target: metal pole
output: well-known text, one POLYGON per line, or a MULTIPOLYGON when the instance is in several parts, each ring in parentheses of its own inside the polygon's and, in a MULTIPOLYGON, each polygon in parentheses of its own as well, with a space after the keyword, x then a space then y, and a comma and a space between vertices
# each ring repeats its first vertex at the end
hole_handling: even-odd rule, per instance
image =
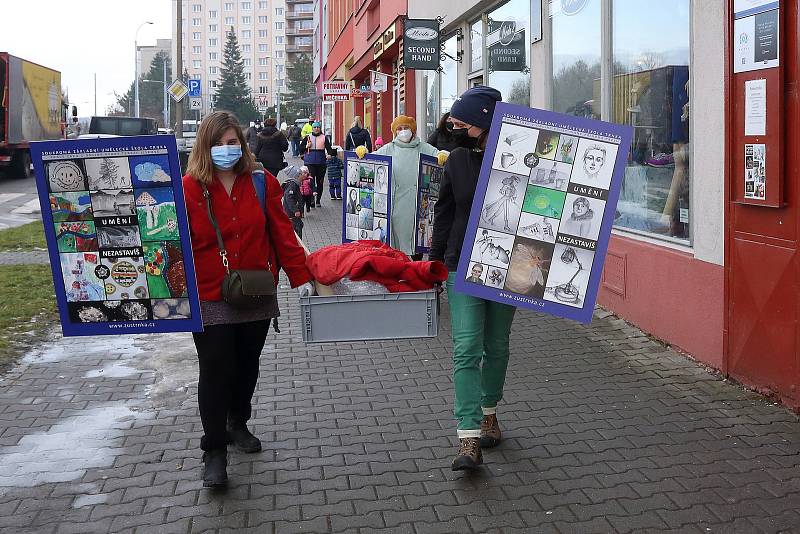
MULTIPOLYGON (((176 0, 176 51, 175 74, 176 78, 183 73, 182 56, 182 48, 183 44, 182 31, 182 8, 183 0, 176 0)), ((175 135, 178 139, 183 138, 183 128, 182 124, 183 118, 183 106, 182 102, 176 102, 176 116, 175 135)))
POLYGON ((163 109, 164 129, 169 128, 169 113, 168 106, 167 83, 167 57, 162 55, 163 77, 163 109))
POLYGON ((144 21, 137 29, 135 35, 135 68, 134 99, 134 116, 138 118, 140 113, 139 102, 139 61, 138 38, 138 33, 144 25, 152 25, 154 22, 144 21))
POLYGON ((97 76, 95 72, 94 75, 94 115, 97 116, 97 76))
POLYGON ((281 103, 281 93, 280 91, 281 87, 279 83, 277 86, 277 95, 276 112, 277 128, 280 129, 281 121, 281 113, 280 109, 281 103))

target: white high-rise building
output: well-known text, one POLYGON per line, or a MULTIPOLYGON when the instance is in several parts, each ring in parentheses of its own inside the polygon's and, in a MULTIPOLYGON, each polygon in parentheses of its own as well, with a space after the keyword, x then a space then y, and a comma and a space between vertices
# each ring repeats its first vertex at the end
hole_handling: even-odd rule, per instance
MULTIPOLYGON (((284 92, 286 87, 287 51, 287 4, 297 3, 285 0, 182 0, 183 6, 183 68, 174 72, 186 71, 190 79, 201 79, 203 103, 202 115, 214 110, 214 97, 219 79, 227 33, 232 27, 237 36, 244 64, 244 71, 257 105, 261 107, 271 106, 276 103, 279 91, 284 92)), ((176 33, 173 28, 173 66, 175 62, 176 33)), ((173 1, 173 20, 177 17, 173 1)))

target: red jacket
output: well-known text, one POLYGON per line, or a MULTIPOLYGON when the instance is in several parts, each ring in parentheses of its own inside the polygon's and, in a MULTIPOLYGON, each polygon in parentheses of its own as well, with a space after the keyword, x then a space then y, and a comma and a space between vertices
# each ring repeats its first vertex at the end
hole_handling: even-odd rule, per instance
POLYGON ((383 284, 391 292, 407 292, 431 289, 436 282, 441 282, 447 279, 448 271, 444 264, 438 261, 426 262, 421 261, 413 262, 405 254, 378 241, 370 240, 364 240, 345 244, 328 246, 314 252, 308 256, 307 265, 315 279, 326 285, 332 284, 346 276, 355 281, 362 280, 374 281, 383 284))
MULTIPOLYGON (((230 197, 216 176, 208 188, 211 195, 212 210, 220 228, 227 253, 230 269, 266 269, 268 258, 274 277, 278 281, 278 270, 282 268, 288 275, 291 285, 296 287, 313 279, 305 264, 305 252, 297 242, 292 225, 282 207, 282 188, 275 177, 266 172, 267 192, 266 196, 269 236, 266 231, 264 212, 260 205, 250 173, 237 176, 230 197)), ((200 299, 208 301, 221 301, 221 285, 225 272, 219 253, 215 231, 208 217, 202 186, 189 175, 182 177, 200 299)))

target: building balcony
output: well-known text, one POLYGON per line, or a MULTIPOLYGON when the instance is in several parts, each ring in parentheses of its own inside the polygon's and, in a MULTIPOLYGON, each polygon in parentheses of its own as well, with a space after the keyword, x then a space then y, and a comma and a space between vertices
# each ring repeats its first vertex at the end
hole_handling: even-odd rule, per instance
POLYGON ((284 14, 287 21, 298 20, 309 20, 313 18, 313 12, 307 11, 288 11, 284 14))
POLYGON ((297 29, 289 27, 290 28, 286 28, 285 33, 287 37, 313 36, 314 29, 310 28, 299 28, 297 29))
POLYGON ((312 44, 304 45, 297 45, 293 44, 291 45, 286 45, 285 49, 287 53, 312 53, 312 44))
POLYGON ((314 6, 313 5, 313 0, 285 0, 286 4, 289 5, 305 4, 314 6))

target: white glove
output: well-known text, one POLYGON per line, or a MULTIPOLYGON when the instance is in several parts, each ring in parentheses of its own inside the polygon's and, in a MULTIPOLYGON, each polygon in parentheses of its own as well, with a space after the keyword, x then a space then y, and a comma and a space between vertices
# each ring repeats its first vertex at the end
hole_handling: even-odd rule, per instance
POLYGON ((308 282, 298 286, 297 290, 300 297, 307 297, 315 295, 315 290, 313 282, 308 282))

